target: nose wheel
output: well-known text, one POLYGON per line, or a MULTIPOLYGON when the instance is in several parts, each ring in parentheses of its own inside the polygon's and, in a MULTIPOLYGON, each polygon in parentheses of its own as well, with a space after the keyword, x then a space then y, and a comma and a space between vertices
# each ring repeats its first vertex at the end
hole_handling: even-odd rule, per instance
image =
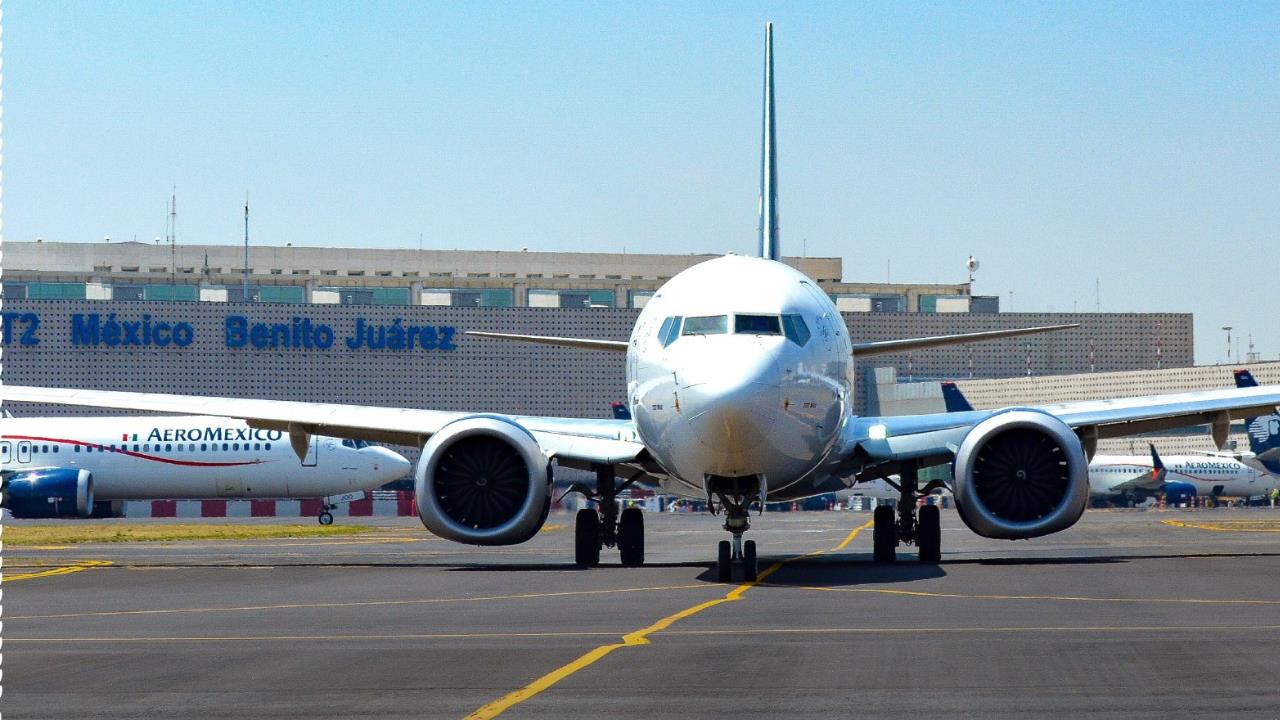
MULTIPOLYGON (((751 503, 756 500, 756 496, 734 493, 718 492, 721 506, 726 515, 724 529, 732 533, 732 539, 719 541, 717 551, 716 577, 718 581, 726 583, 733 581, 733 569, 735 565, 741 568, 742 582, 754 582, 759 578, 756 543, 752 540, 744 541, 742 536, 749 528, 749 512, 751 503)), ((763 507, 763 497, 760 497, 760 506, 763 507)), ((711 505, 710 509, 715 513, 715 508, 711 505)))

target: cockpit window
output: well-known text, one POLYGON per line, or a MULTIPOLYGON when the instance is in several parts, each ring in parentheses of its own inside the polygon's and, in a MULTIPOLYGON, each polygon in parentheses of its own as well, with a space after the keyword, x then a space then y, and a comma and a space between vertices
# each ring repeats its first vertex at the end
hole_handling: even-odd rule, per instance
POLYGON ((682 318, 678 315, 665 318, 658 332, 658 340, 664 347, 668 346, 678 337, 682 318))
POLYGON ((781 320, 785 335, 787 339, 802 347, 806 345, 811 336, 811 334, 802 316, 798 314, 790 314, 781 316, 781 320))
POLYGON ((724 334, 728 332, 728 317, 724 315, 716 316, 689 317, 685 319, 681 335, 701 335, 724 334))
POLYGON ((771 315, 754 315, 736 314, 734 324, 734 332, 738 334, 781 335, 782 331, 779 317, 771 315))
POLYGON ((355 439, 342 439, 341 444, 345 447, 355 449, 361 449, 372 446, 372 443, 363 440, 355 439))

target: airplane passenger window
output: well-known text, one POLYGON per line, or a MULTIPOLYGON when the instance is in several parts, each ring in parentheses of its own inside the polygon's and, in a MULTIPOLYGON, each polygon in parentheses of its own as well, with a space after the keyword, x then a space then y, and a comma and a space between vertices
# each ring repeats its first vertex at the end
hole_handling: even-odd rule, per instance
POLYGON ((81 446, 77 445, 76 445, 74 449, 75 452, 81 452, 81 446))
POLYGON ((206 443, 201 443, 200 448, 201 452, 206 452, 208 448, 206 443))
POLYGON ((271 449, 271 443, 266 443, 265 445, 265 449, 266 451, 270 451, 271 449))
POLYGON ((806 345, 811 336, 810 332, 802 316, 798 314, 783 315, 781 319, 785 336, 793 342, 802 347, 806 345))
POLYGON ((736 314, 734 321, 734 333, 739 334, 778 335, 782 334, 779 316, 765 315, 752 315, 736 314))
POLYGON ((227 443, 222 443, 222 452, 223 450, 225 452, 229 450, 229 444, 227 443))
POLYGON ((239 451, 240 447, 239 443, 234 443, 232 446, 233 451, 239 451))
POLYGON ((728 330, 728 319, 726 315, 716 316, 689 317, 684 320, 682 335, 700 335, 725 334, 728 330))

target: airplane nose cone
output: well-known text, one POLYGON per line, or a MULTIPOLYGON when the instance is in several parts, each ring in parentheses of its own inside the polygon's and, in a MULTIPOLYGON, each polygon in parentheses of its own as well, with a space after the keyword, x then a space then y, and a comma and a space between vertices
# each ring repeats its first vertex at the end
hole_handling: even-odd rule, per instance
POLYGON ((384 483, 399 479, 407 475, 411 469, 411 463, 400 454, 386 448, 378 447, 377 451, 379 456, 375 461, 375 470, 384 483))
POLYGON ((773 353, 747 351, 730 357, 717 357, 717 364, 692 377, 687 377, 681 392, 682 411, 690 428, 705 448, 721 456, 742 458, 752 456, 766 445, 780 402, 779 369, 773 353))

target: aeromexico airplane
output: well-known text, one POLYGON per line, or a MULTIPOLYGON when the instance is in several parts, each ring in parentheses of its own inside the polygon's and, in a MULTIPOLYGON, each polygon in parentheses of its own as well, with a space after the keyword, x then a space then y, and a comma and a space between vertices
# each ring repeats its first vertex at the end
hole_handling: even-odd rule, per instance
MULTIPOLYGON (((1229 453, 1209 452, 1162 457, 1152 444, 1149 455, 1092 455, 1089 465, 1090 494, 1096 498, 1131 501, 1159 494, 1170 496, 1257 497, 1270 493, 1280 482, 1275 473, 1259 466, 1255 467, 1229 453)), ((954 383, 944 382, 941 387, 948 412, 972 411, 973 407, 954 383)), ((1237 371, 1238 382, 1242 373, 1247 376, 1247 371, 1237 371)))
POLYGON ((96 501, 143 499, 323 498, 327 499, 319 516, 322 525, 332 523, 332 497, 379 487, 408 473, 412 465, 400 454, 358 439, 310 436, 299 459, 281 431, 249 427, 243 419, 202 416, 135 416, 76 418, 0 418, 0 466, 4 483, 4 507, 17 516, 89 516, 96 501))
POLYGON ((727 255, 692 266, 663 285, 644 308, 628 341, 482 333, 476 335, 625 354, 627 400, 633 419, 575 419, 299 402, 13 386, 0 388, 4 400, 182 413, 198 412, 241 418, 252 427, 286 432, 300 457, 315 434, 421 446, 416 473, 417 505, 424 525, 439 536, 474 545, 521 544, 537 533, 548 513, 553 464, 595 470, 598 508, 579 512, 575 534, 577 562, 596 565, 602 546, 618 547, 623 565, 637 565, 644 559, 643 521, 638 508, 619 513, 613 496, 630 482, 654 481, 670 494, 706 500, 713 513, 723 513, 731 538, 718 546, 718 576, 728 582, 735 567, 746 580, 756 577, 756 544, 742 540, 752 510, 767 500, 786 500, 823 493, 897 473, 905 502, 875 511, 873 541, 877 560, 892 561, 898 542, 916 543, 925 562, 940 559, 939 517, 933 506, 915 512, 920 467, 951 465, 951 486, 960 516, 973 531, 988 538, 1027 539, 1067 529, 1081 517, 1089 492, 1087 464, 1098 439, 1210 422, 1225 429, 1231 418, 1272 413, 1280 402, 1280 387, 1261 387, 966 412, 889 417, 853 415, 855 358, 1046 331, 1045 327, 873 342, 852 340, 830 298, 809 278, 779 261, 771 28, 767 27, 759 257, 727 255))

